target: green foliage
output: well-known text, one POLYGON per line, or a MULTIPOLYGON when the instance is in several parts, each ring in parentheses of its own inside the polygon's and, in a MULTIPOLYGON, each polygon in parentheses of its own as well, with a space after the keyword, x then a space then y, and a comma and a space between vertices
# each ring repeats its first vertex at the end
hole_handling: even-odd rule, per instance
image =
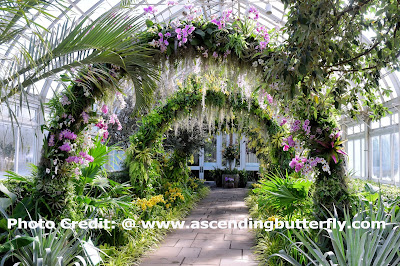
POLYGON ((312 183, 308 180, 300 179, 292 179, 286 172, 286 177, 280 174, 268 173, 266 178, 259 181, 261 186, 252 190, 258 196, 259 208, 272 208, 275 212, 277 214, 281 215, 290 219, 295 213, 299 213, 303 215, 310 209, 311 203, 309 196, 309 189, 312 183))
MULTIPOLYGON (((325 229, 329 235, 329 239, 333 247, 331 251, 325 252, 304 232, 292 231, 301 242, 301 245, 293 245, 299 252, 303 253, 312 264, 328 266, 333 264, 343 266, 352 265, 397 265, 400 261, 400 255, 398 251, 400 244, 400 233, 398 225, 400 218, 397 202, 386 207, 380 198, 376 206, 361 203, 356 215, 352 216, 346 211, 344 220, 348 226, 354 222, 368 221, 366 222, 382 221, 386 222, 385 228, 370 228, 366 229, 362 228, 356 229, 352 227, 345 226, 343 231, 340 231, 338 224, 330 229, 325 229)), ((294 265, 302 265, 284 251, 274 255, 282 258, 294 265)), ((335 212, 331 217, 337 219, 339 218, 335 212)))
POLYGON ((82 217, 87 217, 91 215, 101 216, 100 217, 126 215, 130 212, 130 202, 132 201, 131 188, 127 183, 119 183, 107 178, 107 172, 105 168, 109 161, 109 156, 111 152, 120 149, 115 146, 109 147, 98 139, 94 142, 94 146, 89 150, 88 154, 93 157, 93 162, 91 162, 85 167, 81 169, 81 174, 75 179, 72 182, 74 186, 74 201, 77 207, 80 211, 79 215, 82 217))
POLYGON ((245 188, 247 184, 249 177, 250 173, 249 172, 245 170, 241 170, 240 172, 239 170, 239 180, 238 187, 241 188, 245 188))
POLYGON ((377 183, 371 180, 363 180, 355 178, 351 178, 349 184, 349 190, 352 195, 358 195, 367 198, 367 200, 370 193, 372 197, 375 198, 377 194, 380 194, 383 200, 387 202, 392 202, 399 198, 400 198, 400 190, 398 187, 391 185, 377 183), (366 189, 367 186, 371 188, 366 189), (375 193, 373 192, 378 191, 375 193))
MULTIPOLYGON (((142 254, 153 246, 158 242, 162 240, 165 235, 168 231, 167 229, 160 229, 156 228, 152 229, 145 229, 138 227, 130 231, 127 237, 129 241, 128 244, 118 247, 114 247, 106 244, 101 246, 101 249, 111 257, 105 258, 105 264, 111 266, 124 265, 128 265, 132 263, 137 262, 142 254)), ((195 208, 195 203, 206 196, 210 190, 207 187, 199 186, 192 192, 191 196, 184 199, 186 200, 168 211, 158 212, 153 212, 153 220, 163 220, 167 221, 172 220, 179 220, 189 213, 191 209, 195 208)))
POLYGON ((82 247, 83 241, 86 235, 86 231, 75 232, 70 229, 64 229, 60 228, 47 230, 39 228, 38 228, 27 231, 24 230, 17 235, 24 240, 23 246, 19 246, 19 249, 11 250, 6 253, 0 262, 1 266, 6 265, 12 261, 16 262, 17 261, 26 266, 43 265, 58 265, 65 266, 77 263, 85 265, 94 265, 82 247))
POLYGON ((223 150, 223 155, 222 153, 223 158, 230 162, 233 162, 236 158, 236 160, 239 159, 240 156, 239 151, 239 147, 238 145, 230 144, 223 150))
POLYGON ((224 169, 216 168, 216 169, 209 171, 209 173, 212 179, 216 182, 216 186, 218 187, 222 187, 222 174, 223 174, 225 170, 224 169))

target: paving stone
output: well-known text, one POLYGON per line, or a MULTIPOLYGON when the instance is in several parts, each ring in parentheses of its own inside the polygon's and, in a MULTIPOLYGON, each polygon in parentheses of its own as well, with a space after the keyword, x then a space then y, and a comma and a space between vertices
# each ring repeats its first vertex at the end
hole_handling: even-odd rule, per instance
POLYGON ((220 265, 221 259, 219 258, 209 258, 203 257, 201 258, 185 258, 183 262, 183 264, 190 265, 220 265))
POLYGON ((175 246, 176 247, 190 247, 194 240, 190 239, 179 239, 175 246))
POLYGON ((175 245, 178 241, 180 239, 166 238, 168 239, 164 239, 161 243, 160 245, 163 246, 168 246, 172 247, 175 246, 175 245))
POLYGON ((233 242, 236 241, 249 241, 253 239, 254 237, 253 235, 249 233, 250 234, 225 234, 224 239, 225 240, 229 240, 233 242))
POLYGON ((225 240, 230 240, 228 239, 224 239, 225 234, 221 234, 215 233, 217 234, 212 234, 198 233, 195 239, 196 240, 222 240, 220 241, 225 240))
POLYGON ((162 246, 157 249, 151 254, 151 257, 162 257, 169 258, 178 256, 178 255, 182 248, 180 247, 174 247, 162 246))
POLYGON ((177 239, 195 239, 196 235, 197 237, 197 232, 187 233, 179 233, 179 229, 176 230, 176 231, 172 233, 167 236, 168 238, 177 239))
POLYGON ((239 259, 223 258, 225 259, 221 259, 221 261, 220 266, 258 266, 258 263, 250 260, 239 259))
POLYGON ((200 253, 199 256, 199 258, 205 257, 208 258, 221 258, 219 259, 227 258, 242 259, 242 250, 238 250, 230 249, 226 250, 226 249, 225 249, 203 248, 200 253))
POLYGON ((179 254, 178 257, 193 258, 197 258, 199 255, 202 249, 200 248, 184 247, 179 254))
POLYGON ((149 265, 180 265, 184 259, 184 257, 150 257, 152 258, 148 258, 144 259, 140 265, 142 266, 149 265))
POLYGON ((208 228, 210 229, 194 229, 194 232, 198 233, 207 234, 230 234, 232 233, 232 229, 214 229, 208 228))
POLYGON ((227 241, 221 240, 223 241, 207 240, 194 240, 191 246, 192 247, 198 247, 212 249, 229 249, 231 244, 231 241, 227 241))
POLYGON ((252 240, 251 242, 247 241, 231 241, 231 247, 229 248, 234 249, 250 249, 254 246, 254 242, 252 240))

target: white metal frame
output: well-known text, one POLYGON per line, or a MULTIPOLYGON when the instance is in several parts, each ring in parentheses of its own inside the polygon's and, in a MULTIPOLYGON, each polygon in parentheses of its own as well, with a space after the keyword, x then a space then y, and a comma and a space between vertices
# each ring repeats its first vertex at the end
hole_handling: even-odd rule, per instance
MULTIPOLYGON (((206 162, 204 154, 205 154, 204 148, 201 149, 199 153, 199 165, 193 165, 189 166, 191 170, 199 171, 199 178, 204 180, 204 171, 208 171, 216 169, 225 169, 227 165, 223 165, 222 160, 222 154, 224 138, 225 136, 225 143, 229 141, 229 135, 222 135, 220 134, 216 136, 216 162, 206 162)), ((246 163, 246 139, 243 135, 240 141, 240 154, 239 165, 235 167, 239 170, 256 171, 260 170, 259 169, 259 163, 246 163)), ((236 143, 236 141, 239 136, 233 133, 233 142, 236 143)), ((236 161, 235 164, 236 166, 236 161)))

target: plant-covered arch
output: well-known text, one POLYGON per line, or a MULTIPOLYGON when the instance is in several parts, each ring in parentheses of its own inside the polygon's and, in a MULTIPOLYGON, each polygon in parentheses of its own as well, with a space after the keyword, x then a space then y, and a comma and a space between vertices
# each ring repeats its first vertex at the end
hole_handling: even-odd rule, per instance
MULTIPOLYGON (((218 87, 206 82, 206 78, 199 76, 190 76, 171 97, 167 98, 164 104, 157 107, 147 115, 142 118, 141 124, 137 132, 130 137, 131 144, 126 153, 126 164, 129 169, 129 173, 132 184, 140 183, 142 189, 146 190, 146 183, 151 166, 150 162, 153 155, 151 151, 154 146, 158 144, 165 134, 171 127, 173 123, 189 115, 195 115, 202 125, 201 118, 206 113, 208 113, 207 123, 213 124, 212 132, 219 129, 222 130, 229 128, 248 135, 259 143, 256 148, 258 155, 262 149, 267 149, 269 154, 274 158, 278 158, 283 161, 290 158, 290 153, 283 151, 280 146, 271 140, 275 137, 284 136, 285 130, 279 126, 271 116, 271 112, 270 108, 262 108, 256 98, 246 98, 238 91, 242 88, 234 88, 223 91, 218 87)), ((179 161, 184 160, 191 155, 181 150, 179 154, 173 153, 175 164, 170 167, 179 166, 179 161)), ((283 163, 277 160, 276 164, 283 163)), ((278 141, 282 142, 282 138, 278 141)))
MULTIPOLYGON (((379 87, 380 71, 386 67, 395 68, 399 66, 399 5, 394 1, 352 1, 345 5, 341 1, 315 0, 310 2, 287 0, 283 1, 288 10, 288 21, 283 31, 288 36, 284 43, 274 43, 273 31, 268 31, 257 23, 258 14, 254 8, 249 9, 248 19, 231 19, 231 11, 222 12, 219 18, 208 21, 196 16, 163 24, 147 21, 148 29, 128 40, 141 47, 140 53, 144 51, 153 61, 132 65, 129 57, 117 49, 110 48, 110 54, 120 55, 119 60, 108 61, 109 65, 94 66, 71 79, 72 85, 64 94, 57 97, 63 101, 52 100, 53 118, 47 128, 49 132, 38 174, 38 195, 53 203, 53 208, 62 212, 69 201, 70 193, 68 182, 73 176, 79 174, 79 163, 88 159, 83 148, 75 148, 84 138, 82 134, 90 123, 97 124, 103 138, 107 138, 107 123, 101 122, 92 110, 92 103, 104 100, 103 96, 112 92, 119 79, 128 76, 134 77, 134 86, 138 102, 148 101, 156 87, 154 83, 142 82, 150 66, 169 66, 169 71, 176 72, 173 66, 180 60, 201 62, 200 73, 211 66, 226 68, 227 76, 238 82, 245 72, 258 72, 262 81, 256 80, 249 91, 257 90, 265 100, 272 96, 280 114, 275 117, 279 125, 290 124, 291 135, 284 141, 283 150, 294 148, 298 155, 290 162, 293 168, 306 174, 315 169, 316 187, 314 197, 317 205, 342 205, 347 194, 346 187, 343 148, 337 121, 339 115, 347 113, 340 106, 350 106, 349 113, 353 118, 360 114, 360 94, 368 107, 371 118, 377 119, 387 111, 381 104, 376 103, 376 92, 383 90, 379 87), (370 29, 379 33, 371 47, 360 41, 361 33, 370 29), (375 10, 386 15, 366 20, 367 10, 375 10), (111 73, 112 79, 103 79, 101 73, 111 73), (350 81, 357 83, 350 87, 350 81)), ((146 8, 146 12, 154 13, 154 9, 146 8)), ((108 121, 117 123, 114 116, 108 121)), ((107 113, 107 108, 103 108, 103 113, 107 113)), ((195 72, 195 68, 188 69, 195 72)))

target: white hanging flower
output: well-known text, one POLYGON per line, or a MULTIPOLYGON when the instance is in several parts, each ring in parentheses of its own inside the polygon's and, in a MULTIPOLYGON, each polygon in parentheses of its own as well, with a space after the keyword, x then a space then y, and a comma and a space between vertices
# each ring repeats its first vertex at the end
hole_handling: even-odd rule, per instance
POLYGON ((257 67, 258 66, 258 62, 256 61, 254 61, 252 65, 253 67, 257 67))
POLYGON ((330 168, 328 164, 324 164, 322 167, 323 171, 331 173, 330 172, 330 168))
POLYGON ((264 64, 264 60, 262 59, 258 59, 258 63, 261 65, 264 64))
POLYGON ((46 172, 48 175, 51 171, 49 168, 46 168, 46 172))

